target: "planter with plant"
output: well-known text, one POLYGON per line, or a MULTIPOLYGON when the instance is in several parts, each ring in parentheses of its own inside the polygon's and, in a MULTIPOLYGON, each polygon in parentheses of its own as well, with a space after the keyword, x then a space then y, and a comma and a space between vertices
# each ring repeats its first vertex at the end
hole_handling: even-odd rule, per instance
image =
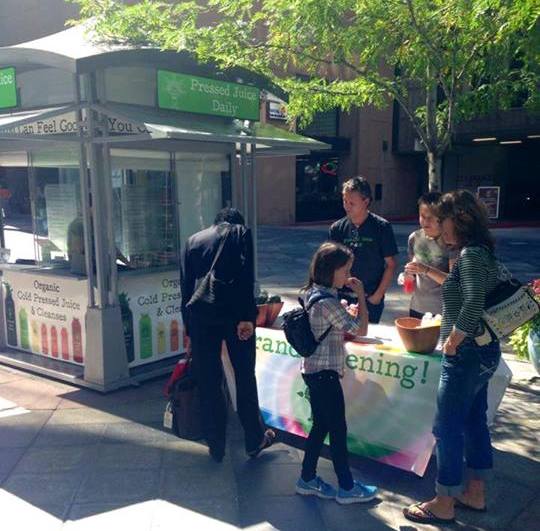
POLYGON ((257 306, 258 312, 256 320, 256 326, 264 327, 266 324, 268 308, 268 292, 264 290, 261 290, 258 296, 255 297, 255 301, 257 306))
POLYGON ((268 307, 266 321, 266 327, 271 327, 274 323, 278 316, 284 304, 281 299, 280 295, 273 295, 268 298, 268 304, 267 302, 268 307))
MULTIPOLYGON (((531 361, 536 370, 540 375, 540 313, 533 319, 516 329, 510 337, 510 343, 518 358, 531 361)), ((540 303, 540 279, 536 279, 531 285, 537 299, 540 303)))

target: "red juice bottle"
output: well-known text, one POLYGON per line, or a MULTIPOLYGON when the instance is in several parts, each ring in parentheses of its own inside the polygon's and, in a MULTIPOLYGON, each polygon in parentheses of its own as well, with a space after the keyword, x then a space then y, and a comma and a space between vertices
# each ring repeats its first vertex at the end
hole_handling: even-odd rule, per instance
POLYGON ((69 341, 68 332, 67 330, 64 326, 61 331, 61 345, 62 359, 67 360, 71 359, 70 358, 69 345, 69 341))
POLYGON ((75 318, 72 321, 72 333, 73 355, 73 360, 78 363, 83 363, 82 331, 81 326, 79 319, 75 318))
POLYGON ((51 337, 51 354, 53 357, 58 358, 59 353, 58 348, 58 335, 57 330, 55 326, 52 326, 50 331, 51 337))
POLYGON ((170 324, 170 346, 171 352, 176 352, 179 348, 179 328, 178 321, 176 320, 172 320, 170 324))
POLYGON ((43 322, 41 325, 41 349, 43 354, 47 355, 49 354, 48 335, 47 327, 43 322))
POLYGON ((56 330, 56 326, 51 326, 51 354, 53 358, 57 358, 58 356, 58 331, 56 330))

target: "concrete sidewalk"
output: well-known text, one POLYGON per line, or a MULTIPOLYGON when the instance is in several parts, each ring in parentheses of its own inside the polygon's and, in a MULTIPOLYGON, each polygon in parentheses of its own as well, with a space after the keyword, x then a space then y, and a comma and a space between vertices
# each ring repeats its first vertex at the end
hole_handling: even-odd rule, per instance
MULTIPOLYGON (((432 461, 424 478, 364 459, 353 459, 355 476, 381 486, 380 496, 375 502, 361 506, 341 507, 336 502, 302 498, 294 494, 294 484, 299 473, 302 451, 280 442, 255 460, 248 460, 243 452, 242 435, 236 419, 231 419, 226 458, 221 465, 211 461, 203 445, 178 439, 161 428, 161 422, 165 401, 162 396, 163 379, 104 395, 0 366, 0 518, 2 531, 35 529, 52 530, 111 529, 115 526, 134 531, 155 531, 191 525, 204 529, 278 529, 286 531, 416 529, 401 516, 402 505, 431 496, 433 490, 435 465, 432 461)), ((489 492, 489 511, 484 514, 458 513, 460 528, 471 529, 537 530, 540 517, 540 460, 538 441, 540 391, 535 387, 530 365, 507 358, 519 385, 509 388, 499 412, 494 430, 496 476, 489 492)), ((324 477, 334 480, 331 462, 321 458, 320 471, 324 477)))

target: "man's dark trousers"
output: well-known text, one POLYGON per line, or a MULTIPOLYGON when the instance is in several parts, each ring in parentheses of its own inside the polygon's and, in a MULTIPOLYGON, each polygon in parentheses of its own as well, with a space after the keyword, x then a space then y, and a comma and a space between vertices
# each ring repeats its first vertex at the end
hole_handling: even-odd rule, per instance
POLYGON ((236 380, 237 410, 245 435, 245 447, 247 452, 257 449, 263 440, 265 428, 260 414, 255 373, 255 333, 248 340, 242 341, 238 338, 236 330, 237 323, 231 322, 218 324, 193 316, 190 325, 190 334, 194 372, 200 392, 203 432, 210 448, 218 455, 224 453, 226 436, 227 408, 223 392, 224 374, 221 359, 221 342, 225 340, 236 380))

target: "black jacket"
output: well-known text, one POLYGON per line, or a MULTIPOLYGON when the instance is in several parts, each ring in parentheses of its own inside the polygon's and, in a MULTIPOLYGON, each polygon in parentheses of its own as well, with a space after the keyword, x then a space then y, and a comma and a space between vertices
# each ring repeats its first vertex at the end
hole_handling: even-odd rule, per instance
POLYGON ((224 234, 229 226, 231 228, 224 247, 216 265, 214 272, 217 278, 228 281, 233 281, 233 297, 230 301, 230 310, 225 313, 224 318, 230 322, 248 321, 255 322, 257 313, 257 309, 254 297, 254 264, 252 236, 250 230, 241 225, 233 225, 226 223, 220 223, 203 230, 191 236, 186 243, 183 254, 181 272, 182 306, 182 315, 188 336, 191 318, 197 317, 194 310, 186 307, 193 294, 197 280, 202 278, 208 273, 224 234))

